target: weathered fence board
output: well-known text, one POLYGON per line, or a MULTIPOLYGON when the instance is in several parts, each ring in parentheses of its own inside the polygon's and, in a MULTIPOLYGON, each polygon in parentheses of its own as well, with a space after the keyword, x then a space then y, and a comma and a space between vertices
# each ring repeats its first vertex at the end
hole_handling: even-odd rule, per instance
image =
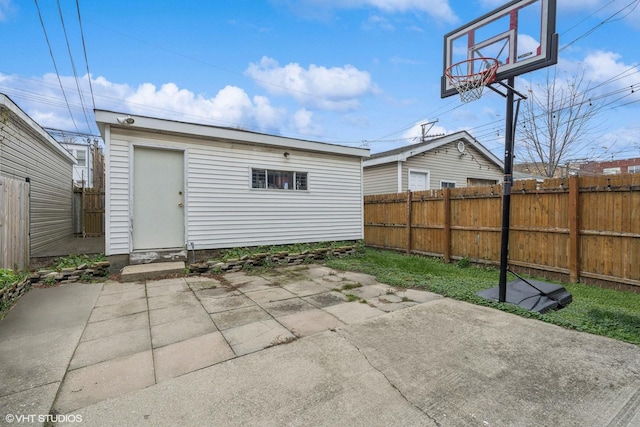
POLYGON ((94 188, 76 188, 74 191, 75 200, 79 202, 80 206, 80 218, 75 217, 76 221, 80 220, 80 226, 73 226, 83 237, 92 237, 104 235, 105 231, 104 212, 105 214, 105 190, 94 188))
POLYGON ((0 177, 0 268, 19 270, 28 269, 30 257, 29 217, 29 183, 5 177, 0 177))
MULTIPOLYGON (((509 264, 567 276, 573 282, 592 279, 640 287, 640 173, 626 175, 549 179, 539 183, 534 180, 517 181, 512 188, 509 253, 509 264)), ((498 264, 500 255, 501 211, 502 186, 491 186, 371 196, 365 196, 365 240, 368 245, 441 256, 446 260, 468 258, 478 262, 498 264)))

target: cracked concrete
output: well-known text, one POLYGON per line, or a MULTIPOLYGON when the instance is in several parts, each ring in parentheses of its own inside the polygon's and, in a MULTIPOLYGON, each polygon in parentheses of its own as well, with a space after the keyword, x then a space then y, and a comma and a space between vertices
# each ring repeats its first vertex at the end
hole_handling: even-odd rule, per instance
POLYGON ((418 291, 395 290, 375 283, 370 276, 334 272, 326 267, 306 266, 270 271, 262 276, 236 275, 231 278, 236 287, 204 277, 123 285, 112 283, 55 288, 27 294, 0 324, 0 372, 0 408, 7 414, 47 413, 52 404, 57 411, 82 417, 82 426, 125 425, 231 425, 495 426, 518 425, 589 426, 640 426, 640 351, 638 347, 418 291), (369 304, 346 301, 345 293, 331 290, 361 279, 363 287, 372 286, 369 304), (217 299, 244 297, 240 306, 218 304, 217 299), (82 298, 72 298, 67 291, 91 290, 82 298), (154 290, 142 298, 130 286, 154 290), (101 299, 101 306, 91 309, 100 296, 123 294, 101 299), (46 305, 34 305, 29 316, 30 300, 46 305), (415 305, 406 307, 407 298, 415 305))

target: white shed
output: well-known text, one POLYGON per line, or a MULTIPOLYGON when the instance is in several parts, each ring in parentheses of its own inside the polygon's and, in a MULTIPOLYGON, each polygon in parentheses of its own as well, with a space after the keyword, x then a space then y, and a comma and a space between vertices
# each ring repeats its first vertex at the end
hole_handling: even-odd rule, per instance
POLYGON ((73 156, 39 125, 4 94, 0 94, 0 176, 24 182, 27 179, 30 183, 30 201, 29 205, 30 219, 29 228, 31 257, 37 257, 63 239, 73 236, 72 195, 72 168, 75 162, 73 156))
POLYGON ((116 265, 185 256, 188 249, 197 251, 236 247, 363 239, 363 221, 362 158, 368 156, 369 150, 256 133, 240 130, 97 110, 96 119, 106 144, 106 254, 116 265))
POLYGON ((364 194, 367 195, 404 192, 408 190, 415 191, 473 186, 493 185, 503 181, 503 162, 464 130, 456 133, 391 150, 374 154, 364 161, 364 194))

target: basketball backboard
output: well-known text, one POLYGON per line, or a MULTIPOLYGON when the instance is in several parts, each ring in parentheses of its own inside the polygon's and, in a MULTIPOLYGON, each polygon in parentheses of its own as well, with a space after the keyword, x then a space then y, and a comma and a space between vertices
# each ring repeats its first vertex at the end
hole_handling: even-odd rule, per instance
MULTIPOLYGON (((477 58, 493 58, 499 61, 495 81, 500 81, 557 63, 558 51, 558 36, 555 32, 556 12, 556 0, 514 0, 445 35, 444 40, 444 58, 441 97, 444 98, 459 93, 456 89, 444 76, 444 71, 454 64, 477 58)), ((467 68, 467 74, 478 73, 473 68, 479 61, 471 61, 463 65, 467 68)))

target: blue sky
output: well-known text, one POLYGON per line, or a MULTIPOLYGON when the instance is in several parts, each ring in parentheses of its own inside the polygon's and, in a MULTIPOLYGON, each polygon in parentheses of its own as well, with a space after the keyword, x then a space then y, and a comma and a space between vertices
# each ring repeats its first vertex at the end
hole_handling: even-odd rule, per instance
MULTIPOLYGON (((91 96, 75 0, 37 0, 64 91, 63 97, 35 1, 0 0, 0 37, 3 46, 0 64, 0 92, 5 93, 43 127, 98 134, 92 113, 93 105, 101 109, 247 129, 254 131, 355 146, 366 145, 373 153, 416 142, 423 122, 439 120, 430 133, 449 133, 465 129, 502 159, 505 99, 489 91, 481 100, 463 105, 457 97, 440 99, 443 35, 506 2, 493 0, 262 0, 170 1, 142 0, 78 1, 93 92, 91 96), (65 41, 62 21, 70 44, 65 41)), ((557 74, 565 79, 582 69, 595 97, 603 102, 592 137, 582 155, 603 158, 640 157, 640 47, 640 9, 638 0, 558 0, 557 30, 561 48, 557 74)), ((547 72, 537 71, 518 78, 515 86, 524 92, 544 81, 547 72)))

